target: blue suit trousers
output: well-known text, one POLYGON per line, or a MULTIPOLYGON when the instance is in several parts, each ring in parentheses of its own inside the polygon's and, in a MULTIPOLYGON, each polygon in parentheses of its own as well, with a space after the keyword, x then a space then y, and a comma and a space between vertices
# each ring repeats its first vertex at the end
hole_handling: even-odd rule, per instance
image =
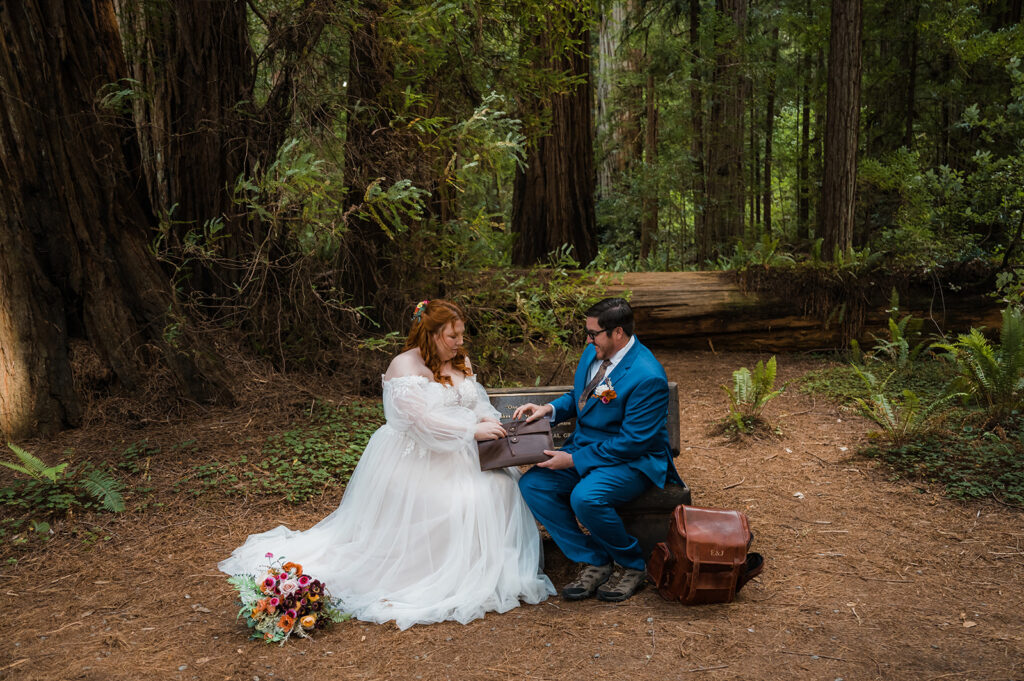
POLYGON ((631 468, 626 464, 594 468, 582 478, 575 467, 559 470, 533 467, 520 478, 519 485, 524 498, 537 520, 545 526, 560 549, 570 560, 595 565, 603 565, 613 561, 626 568, 645 569, 645 559, 637 539, 628 534, 615 507, 635 498, 653 484, 646 475, 631 468), (582 532, 578 524, 583 525, 591 534, 582 532))

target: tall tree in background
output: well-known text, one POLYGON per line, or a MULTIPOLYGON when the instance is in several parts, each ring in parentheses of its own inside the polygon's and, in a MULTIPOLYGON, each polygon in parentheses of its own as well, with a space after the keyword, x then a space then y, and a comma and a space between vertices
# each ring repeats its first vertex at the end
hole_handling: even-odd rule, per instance
POLYGON ((211 222, 221 224, 217 246, 222 258, 217 268, 194 268, 188 285, 200 294, 222 299, 230 294, 247 269, 247 263, 268 236, 264 225, 234 205, 233 192, 237 179, 264 169, 273 161, 288 132, 294 108, 296 80, 311 46, 319 39, 331 0, 305 0, 295 11, 278 11, 268 16, 254 9, 253 20, 261 23, 267 39, 259 56, 251 46, 249 4, 242 0, 117 0, 119 15, 127 35, 125 45, 131 76, 143 92, 132 101, 150 199, 157 212, 166 215, 167 246, 176 250, 211 222), (269 74, 268 82, 257 85, 259 61, 269 74))
POLYGON ((829 259, 852 248, 856 197, 857 155, 860 119, 860 91, 862 50, 861 43, 862 8, 861 0, 833 0, 828 66, 827 115, 826 122, 823 182, 823 256, 829 259))
POLYGON ((127 76, 112 0, 70 4, 61 0, 27 0, 0 6, 0 82, 4 83, 0 113, 0 432, 11 438, 77 424, 82 412, 73 387, 69 349, 72 339, 84 339, 119 380, 128 387, 138 385, 155 364, 163 364, 169 377, 187 395, 200 400, 230 398, 212 360, 195 351, 187 326, 177 313, 168 282, 148 248, 152 212, 138 169, 140 163, 129 120, 97 109, 100 89, 127 76))
POLYGON ((772 31, 769 63, 768 88, 765 109, 765 132, 763 196, 763 219, 764 229, 767 234, 772 234, 772 214, 773 194, 772 190, 773 162, 774 126, 776 114, 776 95, 777 73, 779 58, 779 27, 775 26, 772 31))
POLYGON ((599 198, 610 198, 615 194, 617 183, 628 173, 640 155, 639 114, 634 110, 639 101, 639 88, 634 84, 623 84, 624 80, 635 78, 639 63, 638 50, 624 43, 629 17, 626 2, 615 0, 601 11, 598 39, 598 67, 594 77, 596 100, 596 121, 595 128, 599 145, 597 175, 597 192, 599 198))
POLYGON ((513 263, 528 266, 543 260, 552 252, 568 244, 574 257, 582 263, 589 263, 597 254, 594 202, 595 176, 593 153, 593 93, 590 72, 590 11, 584 7, 576 9, 567 6, 565 19, 568 23, 569 47, 556 48, 547 32, 537 40, 548 57, 546 68, 573 75, 574 79, 568 92, 554 94, 535 104, 550 111, 550 123, 545 132, 530 143, 527 153, 526 167, 517 169, 514 184, 511 227, 516 236, 512 256, 513 263))
POLYGON ((705 114, 703 86, 704 77, 703 72, 700 34, 701 8, 701 0, 690 0, 688 36, 692 60, 690 70, 689 85, 691 138, 690 151, 693 166, 692 173, 691 199, 693 204, 693 229, 698 248, 698 259, 704 251, 710 256, 710 243, 701 244, 706 237, 705 218, 707 195, 705 114))
POLYGON ((723 18, 725 35, 717 42, 709 123, 709 140, 707 174, 707 205, 702 232, 698 236, 698 259, 703 260, 714 257, 722 247, 739 239, 743 235, 745 202, 744 145, 744 123, 747 81, 743 66, 743 48, 747 17, 747 0, 716 0, 716 10, 723 18))

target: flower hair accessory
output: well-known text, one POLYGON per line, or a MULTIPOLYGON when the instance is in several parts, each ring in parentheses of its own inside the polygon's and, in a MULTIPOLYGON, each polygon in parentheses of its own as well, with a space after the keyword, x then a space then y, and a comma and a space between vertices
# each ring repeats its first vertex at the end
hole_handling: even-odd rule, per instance
POLYGON ((598 399, 604 404, 608 404, 618 396, 612 385, 610 379, 606 379, 603 383, 597 386, 591 396, 598 399))
POLYGON ((422 313, 425 308, 429 303, 429 300, 422 300, 416 305, 412 319, 416 322, 421 321, 422 313))

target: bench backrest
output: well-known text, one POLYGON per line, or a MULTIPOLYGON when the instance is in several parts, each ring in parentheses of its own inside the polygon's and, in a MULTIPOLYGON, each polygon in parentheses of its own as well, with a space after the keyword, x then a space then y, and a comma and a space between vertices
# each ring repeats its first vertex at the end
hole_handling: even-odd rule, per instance
MULTIPOLYGON (((541 386, 530 388, 501 388, 487 390, 492 405, 501 413, 501 418, 506 419, 510 418, 517 407, 526 403, 544 404, 553 400, 572 389, 572 386, 541 386)), ((669 400, 667 410, 667 426, 673 457, 679 454, 680 441, 678 387, 675 382, 669 382, 669 400)), ((564 441, 573 432, 575 420, 571 419, 556 426, 552 431, 556 447, 560 447, 564 441)))

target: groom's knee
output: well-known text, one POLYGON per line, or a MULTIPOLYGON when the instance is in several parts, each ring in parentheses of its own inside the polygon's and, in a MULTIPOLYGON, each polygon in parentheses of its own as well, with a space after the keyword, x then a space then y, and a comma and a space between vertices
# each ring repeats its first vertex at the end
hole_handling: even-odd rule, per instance
POLYGON ((584 523, 597 512, 603 511, 608 505, 607 500, 594 490, 582 485, 575 488, 570 496, 570 503, 574 513, 584 523))

